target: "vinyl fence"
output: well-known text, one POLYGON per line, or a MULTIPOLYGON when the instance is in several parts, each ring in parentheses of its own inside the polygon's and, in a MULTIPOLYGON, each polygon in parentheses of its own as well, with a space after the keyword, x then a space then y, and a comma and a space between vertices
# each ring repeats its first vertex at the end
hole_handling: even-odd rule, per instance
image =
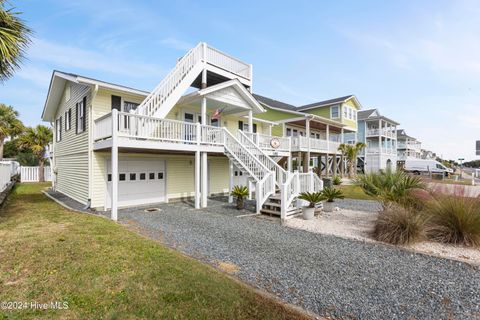
MULTIPOLYGON (((20 178, 21 182, 39 182, 39 167, 37 166, 32 167, 22 166, 20 169, 20 178)), ((52 181, 51 176, 51 170, 49 166, 45 166, 47 167, 44 167, 44 173, 45 181, 52 181)))
POLYGON ((7 187, 9 184, 11 180, 11 164, 1 163, 0 164, 0 192, 4 191, 7 187))

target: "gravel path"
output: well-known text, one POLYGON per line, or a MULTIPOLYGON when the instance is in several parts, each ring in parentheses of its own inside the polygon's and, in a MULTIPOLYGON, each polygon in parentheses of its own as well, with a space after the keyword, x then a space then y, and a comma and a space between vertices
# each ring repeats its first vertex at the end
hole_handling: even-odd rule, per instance
POLYGON ((160 212, 145 212, 141 210, 120 210, 119 215, 121 222, 136 224, 147 234, 187 254, 216 266, 222 261, 233 265, 239 278, 253 285, 272 292, 288 302, 299 305, 322 316, 345 319, 480 319, 480 270, 462 263, 403 251, 389 246, 346 239, 288 228, 262 218, 254 217, 236 218, 239 212, 228 207, 225 203, 212 201, 210 209, 197 211, 182 203, 162 205, 160 212))

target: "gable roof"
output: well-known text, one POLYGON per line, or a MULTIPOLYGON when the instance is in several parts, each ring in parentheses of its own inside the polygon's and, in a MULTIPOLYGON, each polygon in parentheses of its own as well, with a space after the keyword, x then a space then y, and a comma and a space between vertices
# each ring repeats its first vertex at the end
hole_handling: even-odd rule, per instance
POLYGON ((300 111, 306 110, 319 107, 328 106, 337 104, 345 102, 353 98, 359 106, 361 106, 359 102, 356 98, 355 95, 347 95, 345 96, 317 102, 301 106, 297 108, 300 111))
POLYGON ((374 109, 363 110, 357 112, 357 119, 360 120, 371 120, 382 119, 396 125, 399 125, 399 123, 389 118, 382 115, 381 114, 378 109, 374 108, 374 109))
POLYGON ((228 88, 232 88, 248 103, 255 113, 262 113, 266 111, 262 106, 249 91, 245 87, 238 79, 233 79, 196 91, 188 94, 181 97, 178 103, 187 103, 196 99, 199 97, 206 96, 215 92, 218 92, 224 89, 228 88))
POLYGON ((411 136, 407 135, 405 129, 397 129, 397 138, 400 137, 404 138, 408 138, 416 140, 417 139, 411 136))
POLYGON ((144 91, 121 85, 111 83, 87 77, 72 73, 70 73, 54 70, 51 79, 42 115, 42 120, 52 122, 57 107, 62 97, 66 82, 68 81, 85 85, 102 87, 108 89, 126 92, 137 95, 146 97, 149 93, 148 91, 144 91))
POLYGON ((273 99, 256 94, 252 95, 260 102, 270 107, 281 109, 289 111, 296 111, 297 108, 295 106, 273 99))

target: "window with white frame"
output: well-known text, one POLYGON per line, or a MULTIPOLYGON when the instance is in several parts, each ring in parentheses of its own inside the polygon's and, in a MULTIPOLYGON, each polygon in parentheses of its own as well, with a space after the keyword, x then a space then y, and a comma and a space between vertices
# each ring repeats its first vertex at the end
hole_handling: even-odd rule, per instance
POLYGON ((340 116, 339 108, 340 110, 340 108, 337 104, 336 106, 332 106, 331 109, 331 117, 332 119, 339 118, 340 116))
POLYGON ((62 135, 62 117, 60 117, 56 120, 55 124, 56 134, 56 142, 57 142, 61 141, 62 135))
POLYGON ((71 109, 69 109, 69 110, 65 112, 65 131, 69 131, 71 128, 71 109))
POLYGON ((84 97, 81 102, 77 103, 76 106, 76 134, 81 133, 85 131, 86 127, 86 97, 84 97))

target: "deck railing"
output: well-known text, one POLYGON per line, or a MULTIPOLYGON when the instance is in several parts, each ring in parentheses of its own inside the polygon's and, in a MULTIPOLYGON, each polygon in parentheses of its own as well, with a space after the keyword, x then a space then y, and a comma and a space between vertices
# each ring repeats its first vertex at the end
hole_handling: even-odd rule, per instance
POLYGON ((368 136, 378 136, 380 135, 393 138, 395 137, 395 131, 387 129, 381 129, 375 128, 373 129, 367 129, 366 134, 368 136))
MULTIPOLYGON (((189 144, 218 145, 223 145, 224 141, 224 134, 222 128, 196 123, 191 123, 168 119, 164 119, 122 112, 118 112, 117 120, 118 126, 118 136, 122 137, 146 140, 153 140, 189 144)), ((94 121, 94 140, 97 141, 112 137, 112 114, 110 113, 99 118, 94 121)))
POLYGON ((291 149, 291 141, 290 137, 281 137, 264 134, 244 132, 253 142, 263 150, 270 151, 289 152, 291 149), (277 140, 278 142, 278 147, 274 147, 277 140))
POLYGON ((251 65, 243 62, 241 60, 237 59, 210 46, 206 45, 206 55, 205 59, 207 63, 218 67, 225 70, 233 73, 246 79, 251 79, 251 65))
POLYGON ((292 150, 308 149, 310 146, 310 150, 315 151, 327 151, 331 153, 336 153, 338 150, 338 148, 341 143, 336 141, 328 141, 324 139, 311 138, 300 136, 291 137, 292 141, 291 146, 292 144, 292 150))

